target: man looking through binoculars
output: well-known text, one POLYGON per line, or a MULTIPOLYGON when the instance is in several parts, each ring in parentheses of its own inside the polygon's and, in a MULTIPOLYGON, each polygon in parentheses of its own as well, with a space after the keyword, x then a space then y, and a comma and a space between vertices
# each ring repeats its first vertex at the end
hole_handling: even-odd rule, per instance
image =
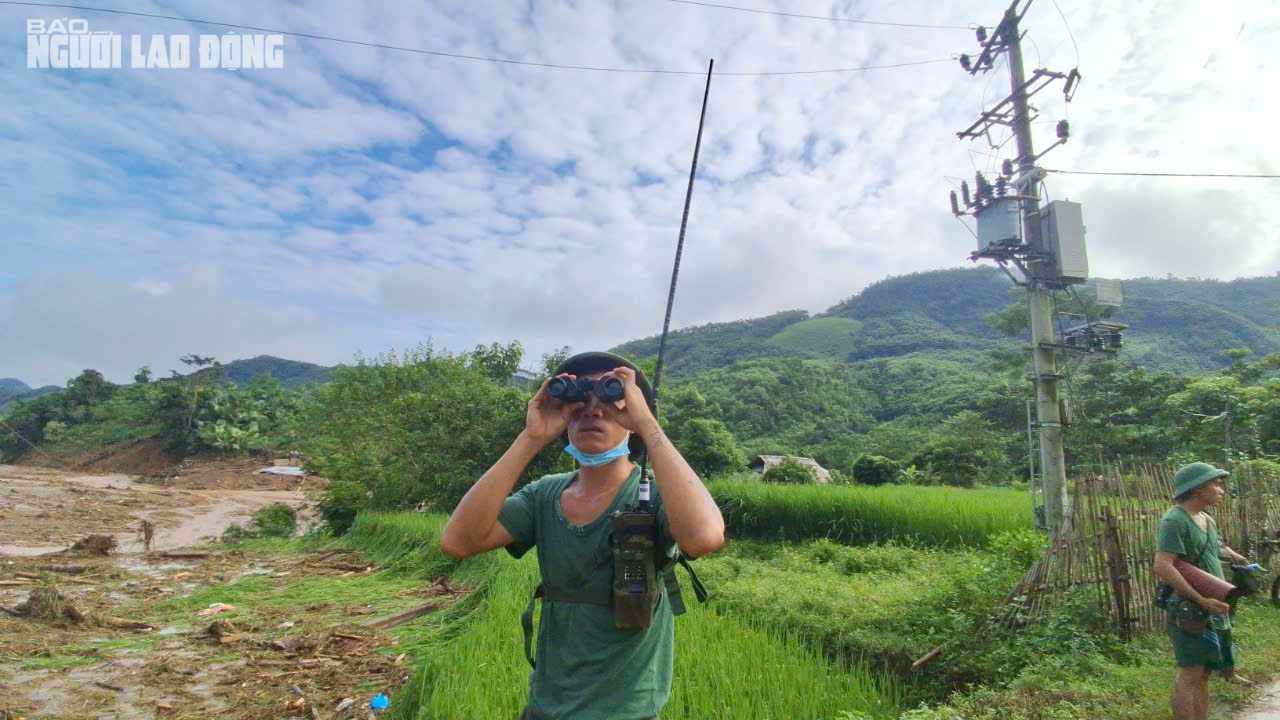
MULTIPOLYGON (((673 658, 673 618, 683 607, 660 580, 641 578, 642 619, 635 623, 635 598, 625 595, 628 583, 645 574, 644 563, 634 563, 637 547, 650 555, 647 573, 659 577, 669 569, 677 551, 693 558, 715 551, 724 543, 724 520, 706 487, 666 436, 654 414, 652 391, 643 373, 629 361, 608 353, 584 353, 565 360, 529 402, 525 428, 499 460, 474 484, 453 512, 440 537, 444 552, 459 559, 504 547, 517 559, 537 546, 544 601, 527 706, 522 717, 531 720, 655 719, 670 695, 673 658), (533 457, 564 434, 580 469, 571 473, 545 476, 510 495, 515 483, 533 457), (647 450, 654 477, 652 497, 646 499, 639 469, 629 458, 647 450), (625 523, 652 516, 650 535, 635 534, 632 546, 620 549, 618 535, 631 530, 625 523), (560 399, 547 391, 554 381, 560 399)), ((532 602, 525 630, 531 629, 532 602)))

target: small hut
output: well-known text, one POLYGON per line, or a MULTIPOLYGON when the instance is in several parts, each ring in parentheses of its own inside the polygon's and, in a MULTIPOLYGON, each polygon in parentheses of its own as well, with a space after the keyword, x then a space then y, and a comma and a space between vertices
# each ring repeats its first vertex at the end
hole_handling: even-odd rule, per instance
POLYGON ((748 468, 763 476, 770 469, 782 463, 785 459, 789 458, 798 463, 809 466, 814 470, 816 484, 830 484, 830 474, 828 470, 819 465, 817 461, 811 458, 773 455, 757 455, 750 464, 748 468))

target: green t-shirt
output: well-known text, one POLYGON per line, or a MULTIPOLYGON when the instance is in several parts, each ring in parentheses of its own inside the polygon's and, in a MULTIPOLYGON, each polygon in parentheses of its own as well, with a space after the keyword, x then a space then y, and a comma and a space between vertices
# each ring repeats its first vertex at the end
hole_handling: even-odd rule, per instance
MULTIPOLYGON (((536 668, 530 675, 529 703, 533 710, 552 720, 635 720, 657 716, 670 696, 673 663, 674 623, 670 605, 664 593, 656 604, 652 626, 643 630, 618 630, 608 608, 592 604, 542 601, 536 653, 536 668)), ((552 587, 585 591, 607 598, 612 593, 612 559, 599 563, 599 548, 607 546, 610 529, 609 514, 635 502, 640 469, 633 466, 633 472, 608 508, 599 517, 585 525, 572 525, 563 513, 560 497, 577 472, 544 476, 507 498, 498 519, 515 540, 506 549, 516 559, 536 545, 543 582, 552 587)), ((658 550, 669 557, 675 550, 662 500, 654 483, 651 487, 651 504, 658 516, 658 550)))
MULTIPOLYGON (((1207 515, 1207 530, 1202 530, 1191 516, 1180 506, 1175 505, 1168 510, 1161 519, 1157 534, 1157 550, 1175 554, 1185 561, 1221 579, 1225 579, 1220 559, 1221 540, 1214 519, 1207 515)), ((1230 627, 1228 616, 1214 615, 1215 628, 1225 629, 1230 627)))

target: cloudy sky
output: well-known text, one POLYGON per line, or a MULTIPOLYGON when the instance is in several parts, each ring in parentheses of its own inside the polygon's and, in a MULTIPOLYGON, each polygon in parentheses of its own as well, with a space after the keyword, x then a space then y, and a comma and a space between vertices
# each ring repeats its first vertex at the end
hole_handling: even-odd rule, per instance
MULTIPOLYGON (((800 14, 961 28, 900 27, 751 13, 665 0, 449 0, 371 3, 112 0, 106 7, 452 53, 542 63, 686 73, 606 72, 484 62, 287 36, 283 69, 133 69, 105 70, 27 69, 27 19, 79 18, 120 35, 225 33, 228 28, 182 21, 0 4, 0 333, 0 376, 58 385, 88 366, 124 382, 144 363, 163 375, 188 351, 230 360, 264 353, 327 364, 432 340, 455 352, 493 341, 524 343, 527 366, 551 348, 607 346, 660 331, 708 60, 716 65, 672 326, 679 327, 801 308, 819 312, 881 277, 967 264, 974 237, 950 215, 946 193, 978 169, 994 169, 1013 149, 954 136, 1008 91, 1005 71, 970 78, 952 58, 977 48, 972 26, 998 22, 1003 1, 722 0, 726 4, 800 14), (751 75, 929 62, 855 72, 751 75)), ((1280 39, 1280 10, 1271 2, 1034 0, 1024 21, 1027 68, 1079 69, 1084 79, 1069 106, 1055 88, 1038 95, 1037 145, 1049 145, 1056 120, 1070 118, 1073 138, 1041 161, 1049 169, 1280 174, 1276 47, 1280 39)), ((1048 195, 1083 202, 1094 276, 1269 276, 1280 270, 1280 181, 1052 175, 1048 195)))

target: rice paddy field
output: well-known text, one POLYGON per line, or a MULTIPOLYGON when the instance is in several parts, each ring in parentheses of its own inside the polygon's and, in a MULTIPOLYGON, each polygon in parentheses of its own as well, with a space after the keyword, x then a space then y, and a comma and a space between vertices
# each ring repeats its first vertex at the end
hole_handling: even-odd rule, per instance
POLYGON ((801 486, 724 480, 710 484, 710 489, 722 509, 730 537, 785 541, 827 538, 840 543, 859 544, 894 541, 955 548, 984 546, 1000 532, 1031 528, 1032 506, 1028 492, 996 488, 973 489, 911 486, 801 486))

